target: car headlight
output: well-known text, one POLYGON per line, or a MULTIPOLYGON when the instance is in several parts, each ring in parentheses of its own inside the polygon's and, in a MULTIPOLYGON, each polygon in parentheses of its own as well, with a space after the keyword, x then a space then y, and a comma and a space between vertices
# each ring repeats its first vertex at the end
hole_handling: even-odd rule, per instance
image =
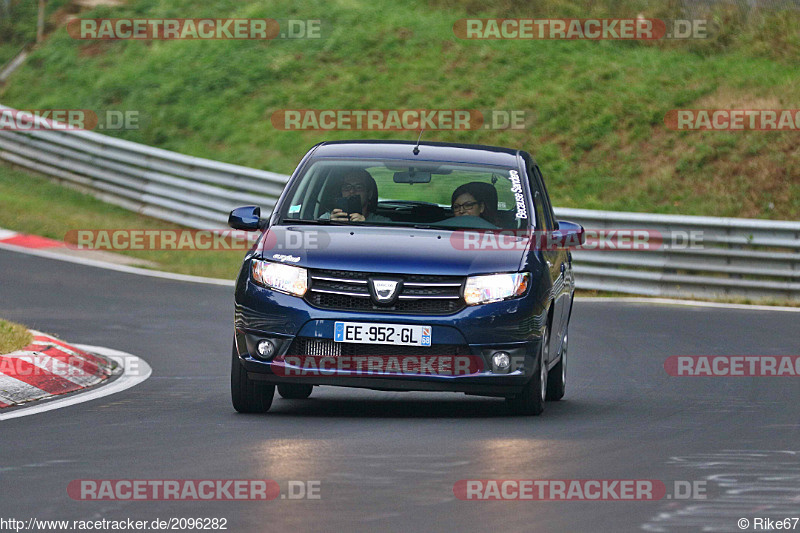
POLYGON ((529 284, 529 273, 515 273, 513 274, 501 274, 473 276, 467 278, 464 294, 465 301, 467 305, 474 305, 504 300, 520 296, 525 293, 529 284))
POLYGON ((260 285, 282 292, 301 297, 304 295, 308 288, 308 280, 307 269, 285 264, 254 259, 252 262, 252 277, 254 281, 260 285))

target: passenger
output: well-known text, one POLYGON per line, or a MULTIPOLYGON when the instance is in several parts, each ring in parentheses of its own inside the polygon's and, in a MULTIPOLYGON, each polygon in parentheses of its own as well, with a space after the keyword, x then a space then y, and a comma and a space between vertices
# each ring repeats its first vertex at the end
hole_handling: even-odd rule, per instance
POLYGON ((361 212, 346 213, 341 208, 334 208, 330 213, 326 213, 319 218, 343 222, 391 222, 390 218, 375 214, 378 202, 378 192, 377 185, 374 179, 365 169, 350 169, 345 172, 341 186, 341 197, 346 198, 353 196, 360 196, 361 206, 361 212))
POLYGON ((467 215, 480 217, 494 225, 498 226, 496 207, 488 204, 484 199, 486 195, 486 186, 490 187, 494 189, 493 185, 477 182, 469 182, 461 185, 452 193, 451 204, 455 216, 463 216, 467 215))

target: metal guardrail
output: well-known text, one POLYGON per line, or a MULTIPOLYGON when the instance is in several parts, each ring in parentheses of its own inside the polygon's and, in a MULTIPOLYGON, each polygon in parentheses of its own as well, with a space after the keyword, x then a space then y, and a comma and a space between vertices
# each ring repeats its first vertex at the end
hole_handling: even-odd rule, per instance
MULTIPOLYGON (((579 288, 659 296, 684 296, 710 298, 728 297, 800 301, 800 222, 648 214, 556 208, 556 217, 575 221, 592 230, 621 229, 649 230, 668 236, 695 234, 699 246, 653 247, 637 250, 578 250, 574 252, 576 281, 579 288)), ((86 131, 0 131, 0 160, 44 174, 103 200, 146 215, 191 227, 207 229, 225 226, 229 210, 241 205, 260 205, 266 213, 273 207, 289 176, 180 154, 86 131)), ((0 106, 0 112, 11 108, 0 106)))
MULTIPOLYGON (((77 130, 58 130, 4 131, 0 128, 0 158, 10 163, 45 174, 106 201, 150 216, 197 228, 210 228, 224 226, 230 209, 242 205, 260 205, 268 211, 273 206, 287 179, 285 175, 180 154, 87 131, 77 130)), ((0 112, 13 110, 0 105, 0 112)))
POLYGON ((800 222, 616 212, 561 208, 556 210, 557 217, 574 221, 594 230, 627 229, 648 230, 680 242, 663 246, 644 247, 637 250, 582 250, 574 252, 576 280, 579 288, 661 296, 683 296, 707 298, 739 298, 789 300, 800 301, 800 222))

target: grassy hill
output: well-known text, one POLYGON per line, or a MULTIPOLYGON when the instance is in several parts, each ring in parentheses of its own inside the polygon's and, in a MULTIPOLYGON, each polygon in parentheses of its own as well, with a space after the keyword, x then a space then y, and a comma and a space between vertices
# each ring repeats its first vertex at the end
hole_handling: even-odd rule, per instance
POLYGON ((0 103, 19 108, 74 108, 136 110, 143 116, 141 129, 116 133, 120 137, 189 154, 288 173, 308 147, 321 140, 353 138, 411 139, 415 133, 279 131, 270 122, 271 113, 283 109, 389 109, 393 108, 514 109, 530 111, 534 120, 526 130, 451 132, 426 132, 424 139, 502 145, 529 149, 541 163, 556 205, 585 208, 786 219, 800 219, 800 132, 675 132, 664 127, 664 114, 673 108, 800 108, 797 66, 800 56, 800 16, 790 13, 743 14, 731 8, 713 12, 719 32, 703 41, 633 42, 607 41, 466 41, 454 37, 453 22, 466 16, 583 17, 616 16, 677 18, 674 3, 640 1, 579 3, 565 0, 503 1, 491 12, 478 0, 413 0, 399 4, 390 0, 306 1, 298 4, 242 0, 129 0, 124 8, 97 8, 82 17, 249 17, 322 19, 325 38, 263 41, 77 41, 62 28, 54 32, 0 92, 0 103))
MULTIPOLYGON (((25 47, 35 42, 36 37, 38 14, 38 2, 29 0, 0 0, 0 67, 9 61, 25 47)), ((46 5, 45 13, 46 17, 45 32, 48 33, 56 29, 64 14, 74 10, 68 9, 70 0, 49 0, 46 5)))

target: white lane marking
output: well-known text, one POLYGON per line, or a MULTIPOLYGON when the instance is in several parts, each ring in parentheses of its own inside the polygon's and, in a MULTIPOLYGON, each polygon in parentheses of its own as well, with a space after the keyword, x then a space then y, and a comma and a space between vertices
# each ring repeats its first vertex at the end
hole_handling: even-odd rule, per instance
POLYGON ((69 255, 64 255, 54 252, 50 252, 45 250, 31 249, 0 242, 0 249, 46 258, 106 269, 126 273, 164 279, 223 286, 235 287, 235 280, 230 280, 178 274, 116 264, 69 255))
MULTIPOLYGON (((797 516, 797 495, 800 490, 800 452, 791 450, 724 450, 716 452, 673 457, 666 463, 668 467, 692 469, 678 478, 692 479, 690 492, 678 500, 673 489, 673 502, 662 500, 660 510, 647 522, 639 527, 645 531, 661 532, 668 531, 737 531, 730 526, 736 523, 737 518, 770 517, 775 522, 782 522, 774 519, 783 516, 797 516)), ((742 529, 752 530, 749 526, 742 529)))
POLYGON ((582 303, 635 303, 655 305, 665 305, 688 306, 714 308, 736 309, 760 311, 769 311, 800 312, 800 307, 770 306, 764 305, 742 304, 688 300, 657 298, 631 297, 584 297, 576 296, 575 301, 582 303))
POLYGON ((12 238, 18 234, 18 233, 13 231, 0 228, 0 241, 12 238))
POLYGON ((0 401, 12 405, 17 403, 49 396, 49 393, 32 385, 7 375, 0 373, 0 401))
POLYGON ((100 398, 123 391, 145 381, 151 376, 152 370, 146 361, 132 354, 108 348, 88 345, 74 344, 76 348, 107 357, 117 362, 119 366, 117 372, 122 372, 120 376, 110 383, 101 385, 75 393, 69 396, 44 403, 24 408, 0 415, 0 421, 15 418, 36 414, 81 403, 100 398))

